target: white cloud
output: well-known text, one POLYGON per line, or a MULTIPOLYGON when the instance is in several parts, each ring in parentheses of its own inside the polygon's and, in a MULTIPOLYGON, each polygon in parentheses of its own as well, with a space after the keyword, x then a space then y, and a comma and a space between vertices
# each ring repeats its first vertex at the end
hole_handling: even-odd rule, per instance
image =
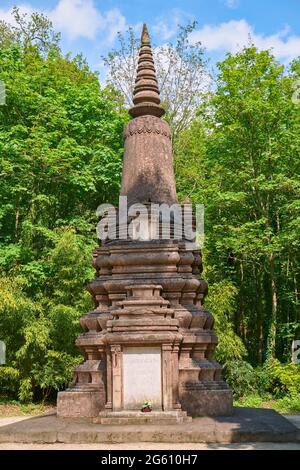
POLYGON ((260 49, 272 49, 273 53, 279 58, 285 60, 289 60, 299 55, 300 51, 300 36, 292 35, 288 27, 272 35, 265 35, 257 33, 251 25, 245 19, 240 20, 233 20, 216 25, 204 25, 202 28, 191 33, 190 38, 191 42, 201 41, 204 47, 209 51, 228 51, 235 52, 239 50, 250 42, 255 44, 260 49))
POLYGON ((154 25, 152 29, 154 35, 158 36, 161 40, 166 41, 170 40, 171 38, 175 36, 178 30, 178 25, 183 25, 192 19, 192 16, 181 10, 177 9, 173 9, 170 13, 167 18, 165 17, 159 17, 154 21, 154 25))
POLYGON ((60 0, 54 9, 48 12, 48 14, 54 25, 57 30, 67 34, 67 35, 71 40, 80 37, 84 37, 90 39, 94 39, 98 30, 104 28, 104 19, 100 12, 95 7, 93 0, 60 0))
POLYGON ((239 5, 239 0, 225 0, 225 3, 228 8, 233 9, 237 8, 239 5))
POLYGON ((105 41, 110 44, 114 41, 118 32, 126 30, 128 26, 125 18, 121 13, 119 9, 114 8, 105 12, 101 12, 97 9, 93 0, 59 0, 57 6, 51 11, 48 14, 57 30, 64 32, 71 40, 81 37, 91 39, 95 39, 99 33, 105 35, 105 41))
POLYGON ((105 15, 105 23, 108 35, 106 39, 109 43, 112 43, 115 39, 117 35, 118 32, 125 32, 127 28, 128 30, 128 25, 125 18, 117 8, 108 11, 105 15))
MULTIPOLYGON (((59 0, 56 5, 52 10, 46 9, 37 11, 42 12, 51 19, 56 30, 61 32, 71 40, 75 40, 79 38, 86 38, 90 40, 96 39, 99 35, 104 36, 107 44, 111 44, 115 39, 118 31, 125 31, 128 26, 125 18, 121 13, 119 9, 115 8, 102 12, 97 9, 94 0, 59 0)), ((12 24, 15 24, 11 14, 13 9, 0 9, 0 19, 12 24)), ((29 4, 19 4, 20 11, 29 15, 38 10, 29 4)))
POLYGON ((172 27, 170 28, 168 24, 163 20, 159 18, 153 27, 153 33, 158 36, 163 40, 168 40, 174 36, 176 34, 177 28, 172 27))
MULTIPOLYGON (((16 23, 12 15, 12 8, 4 9, 0 8, 0 20, 2 20, 12 25, 15 25, 16 23)), ((20 4, 19 7, 20 13, 30 15, 34 12, 34 9, 28 4, 20 4)))

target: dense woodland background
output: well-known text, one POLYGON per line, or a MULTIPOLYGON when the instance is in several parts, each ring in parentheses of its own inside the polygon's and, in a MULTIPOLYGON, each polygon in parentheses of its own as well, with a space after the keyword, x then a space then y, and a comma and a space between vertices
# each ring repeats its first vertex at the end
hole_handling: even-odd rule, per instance
MULTIPOLYGON (((181 202, 187 195, 192 202, 205 204, 205 276, 210 288, 206 304, 215 316, 219 343, 216 356, 224 365, 224 372, 240 403, 261 404, 263 400, 277 400, 285 410, 300 411, 300 366, 291 363, 291 341, 300 337, 300 95, 296 87, 300 88, 300 58, 285 66, 277 62, 270 51, 259 51, 252 44, 235 54, 228 54, 212 76, 200 44, 190 45, 187 38, 194 25, 181 28, 176 44, 154 49, 163 102, 173 134, 177 188, 181 202)), ((120 47, 105 58, 110 83, 105 87, 99 86, 99 77, 90 70, 83 57, 64 56, 60 50, 59 39, 47 18, 37 14, 28 19, 15 10, 16 28, 0 22, 0 78, 6 85, 6 104, 0 107, 0 338, 6 342, 8 363, 0 368, 0 397, 28 401, 51 397, 70 382, 72 369, 82 358, 73 343, 80 332, 79 318, 91 308, 91 299, 83 286, 95 276, 91 264, 91 253, 96 244, 96 207, 103 202, 118 202, 123 146, 123 127, 128 118, 126 107, 130 100, 138 43, 132 31, 120 38, 120 47)))

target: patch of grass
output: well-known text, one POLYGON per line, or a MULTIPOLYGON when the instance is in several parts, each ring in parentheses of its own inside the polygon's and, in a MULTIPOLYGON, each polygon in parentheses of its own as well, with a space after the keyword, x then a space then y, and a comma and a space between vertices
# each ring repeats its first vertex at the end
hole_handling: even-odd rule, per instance
POLYGON ((286 396, 282 398, 278 399, 274 399, 271 395, 262 397, 258 395, 248 395, 250 396, 245 396, 235 401, 234 402, 234 406, 242 407, 265 408, 273 409, 278 412, 284 414, 300 414, 300 396, 286 396))
POLYGON ((252 396, 246 396, 242 397, 237 400, 234 401, 234 406, 243 407, 249 407, 258 408, 263 407, 263 403, 264 401, 260 396, 254 395, 250 395, 252 396))
POLYGON ((17 401, 16 400, 0 399, 0 416, 4 418, 5 417, 17 416, 28 415, 33 416, 37 415, 54 410, 56 408, 50 404, 36 403, 32 403, 24 404, 17 401))

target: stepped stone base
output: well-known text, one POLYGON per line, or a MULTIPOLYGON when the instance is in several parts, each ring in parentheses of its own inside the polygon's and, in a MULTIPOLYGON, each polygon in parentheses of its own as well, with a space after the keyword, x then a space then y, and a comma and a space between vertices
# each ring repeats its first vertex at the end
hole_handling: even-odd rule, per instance
POLYGON ((163 424, 117 425, 93 424, 90 419, 59 418, 54 414, 28 418, 22 421, 0 427, 0 442, 47 443, 129 443, 140 442, 175 443, 219 443, 248 442, 300 442, 299 429, 274 410, 264 409, 251 409, 235 408, 232 417, 208 417, 196 418, 191 421, 173 425, 163 424))
POLYGON ((59 392, 57 400, 57 412, 58 416, 63 417, 71 417, 75 418, 82 417, 94 417, 98 415, 100 409, 103 408, 105 403, 103 398, 99 391, 77 391, 71 390, 69 391, 59 392))
POLYGON ((98 417, 92 419, 93 423, 108 424, 116 424, 120 425, 131 424, 162 424, 166 425, 177 424, 185 422, 192 421, 192 418, 187 416, 186 412, 178 411, 165 411, 167 412, 159 411, 154 411, 146 413, 139 411, 122 411, 118 412, 101 412, 98 417))

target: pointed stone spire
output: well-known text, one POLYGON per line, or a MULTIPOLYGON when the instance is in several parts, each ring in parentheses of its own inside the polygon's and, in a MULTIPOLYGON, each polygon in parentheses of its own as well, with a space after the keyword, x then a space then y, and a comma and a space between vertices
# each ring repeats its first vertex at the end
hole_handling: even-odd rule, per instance
POLYGON ((150 38, 149 33, 147 27, 147 26, 144 22, 141 37, 141 45, 147 45, 151 46, 150 42, 150 38))
POLYGON ((128 207, 136 203, 146 204, 151 203, 165 203, 171 205, 178 202, 173 165, 173 159, 171 133, 168 123, 159 118, 164 114, 164 110, 160 103, 159 93, 148 31, 144 23, 141 39, 136 81, 133 96, 134 106, 128 111, 134 118, 127 123, 124 130, 124 159, 122 176, 121 195, 127 197, 128 207))
POLYGON ((132 117, 137 117, 147 115, 151 115, 161 117, 165 112, 160 103, 159 91, 157 81, 149 35, 146 24, 144 23, 141 38, 141 45, 139 53, 139 58, 138 62, 137 73, 133 95, 133 100, 134 106, 128 111, 132 117))

